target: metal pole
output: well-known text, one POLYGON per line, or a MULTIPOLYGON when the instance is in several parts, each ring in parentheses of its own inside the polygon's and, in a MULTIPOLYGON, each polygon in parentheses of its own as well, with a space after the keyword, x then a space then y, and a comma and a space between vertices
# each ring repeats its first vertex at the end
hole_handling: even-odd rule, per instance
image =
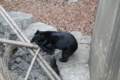
POLYGON ((33 44, 23 42, 10 40, 5 39, 1 39, 0 37, 0 43, 11 44, 11 45, 24 46, 25 47, 38 49, 38 46, 33 44))

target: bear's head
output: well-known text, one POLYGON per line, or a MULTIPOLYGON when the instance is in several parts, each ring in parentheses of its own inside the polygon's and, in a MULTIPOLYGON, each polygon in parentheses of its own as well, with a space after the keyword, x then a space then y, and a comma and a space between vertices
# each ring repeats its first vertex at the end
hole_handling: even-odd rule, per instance
POLYGON ((44 36, 42 34, 41 36, 41 31, 37 30, 32 38, 30 42, 33 43, 34 42, 39 45, 40 45, 41 41, 43 41, 44 36))

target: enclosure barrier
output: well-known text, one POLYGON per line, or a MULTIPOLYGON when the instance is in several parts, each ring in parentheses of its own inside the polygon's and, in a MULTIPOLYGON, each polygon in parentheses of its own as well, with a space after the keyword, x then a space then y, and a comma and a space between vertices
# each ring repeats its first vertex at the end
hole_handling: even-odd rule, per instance
POLYGON ((24 80, 27 80, 29 76, 31 70, 34 64, 36 58, 40 50, 40 47, 36 52, 36 53, 33 58, 31 62, 30 66, 28 70, 24 80))
POLYGON ((0 37, 0 43, 11 44, 11 45, 22 46, 30 48, 34 48, 37 49, 39 47, 36 45, 32 44, 23 42, 10 40, 5 39, 1 39, 0 37))
POLYGON ((89 80, 120 80, 120 0, 98 0, 99 2, 98 8, 97 11, 96 19, 94 28, 93 32, 91 45, 90 48, 90 77, 91 79, 89 80))
MULTIPOLYGON (((18 37, 22 42, 29 42, 29 41, 19 28, 17 25, 10 17, 6 12, 0 4, 0 13, 4 18, 6 21, 10 26, 18 37)), ((61 79, 56 73, 49 65, 43 58, 39 53, 38 56, 36 59, 40 65, 46 73, 51 80, 61 80, 61 79)), ((36 50, 34 49, 28 49, 31 54, 35 59, 35 56, 33 55, 35 55, 36 50)), ((29 74, 29 70, 28 73, 26 76, 26 78, 29 74)), ((37 49, 38 52, 40 49, 37 49)), ((29 69, 30 71, 31 66, 29 69)), ((33 63, 34 61, 34 60, 33 58, 33 63)), ((27 78, 25 79, 27 80, 27 78)), ((37 56, 37 53, 36 54, 37 56)), ((32 64, 31 65, 32 67, 32 64)))

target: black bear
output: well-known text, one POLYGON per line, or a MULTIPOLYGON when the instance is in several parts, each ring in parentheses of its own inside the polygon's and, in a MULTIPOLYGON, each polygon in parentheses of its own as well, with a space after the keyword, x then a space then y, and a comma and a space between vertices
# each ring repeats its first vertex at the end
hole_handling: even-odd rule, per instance
POLYGON ((70 56, 77 50, 78 46, 78 44, 75 38, 72 34, 66 32, 62 32, 50 31, 40 31, 38 29, 31 40, 31 43, 34 42, 40 47, 44 50, 42 51, 44 51, 48 54, 52 54, 54 51, 54 49, 58 49, 62 50, 62 58, 59 59, 59 61, 63 62, 67 62, 67 61, 69 57, 70 56))

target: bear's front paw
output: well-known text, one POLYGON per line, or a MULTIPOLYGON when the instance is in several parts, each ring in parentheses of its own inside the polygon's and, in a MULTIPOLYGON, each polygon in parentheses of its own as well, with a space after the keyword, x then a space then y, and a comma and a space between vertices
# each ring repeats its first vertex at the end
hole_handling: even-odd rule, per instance
POLYGON ((58 60, 61 62, 66 62, 68 61, 61 58, 58 60))

